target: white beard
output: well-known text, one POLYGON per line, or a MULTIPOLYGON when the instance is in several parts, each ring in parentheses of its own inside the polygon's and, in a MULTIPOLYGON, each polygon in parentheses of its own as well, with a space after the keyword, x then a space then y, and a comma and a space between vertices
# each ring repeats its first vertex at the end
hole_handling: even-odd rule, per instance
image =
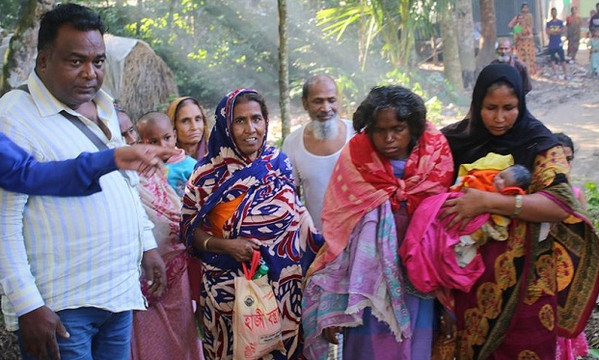
POLYGON ((337 116, 331 119, 326 121, 311 120, 306 127, 311 130, 314 136, 318 140, 327 140, 336 138, 338 134, 339 129, 337 120, 337 116))
POLYGON ((504 63, 508 63, 511 59, 512 58, 508 55, 504 55, 502 56, 498 56, 497 58, 499 62, 504 63))

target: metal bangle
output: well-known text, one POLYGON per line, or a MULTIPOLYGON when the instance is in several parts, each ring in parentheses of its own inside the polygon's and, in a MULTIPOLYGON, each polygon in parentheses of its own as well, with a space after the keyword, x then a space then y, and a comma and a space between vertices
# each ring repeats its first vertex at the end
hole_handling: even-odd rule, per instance
POLYGON ((206 238, 203 242, 203 246, 206 251, 208 250, 207 245, 209 241, 210 240, 214 237, 211 235, 210 236, 206 238))
POLYGON ((520 213, 522 209, 523 201, 523 196, 520 194, 519 194, 515 196, 515 205, 514 210, 511 216, 513 217, 517 217, 520 213))

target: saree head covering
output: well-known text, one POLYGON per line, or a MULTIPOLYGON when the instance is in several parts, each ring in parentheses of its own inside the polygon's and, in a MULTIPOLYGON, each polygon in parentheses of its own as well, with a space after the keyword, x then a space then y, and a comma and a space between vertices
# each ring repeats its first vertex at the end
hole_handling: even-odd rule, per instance
POLYGON ((205 114, 204 110, 200 105, 198 100, 194 98, 189 96, 181 97, 174 100, 169 106, 166 112, 167 116, 169 117, 174 128, 176 129, 176 117, 180 108, 181 108, 186 100, 190 100, 190 103, 197 105, 201 112, 203 117, 204 128, 202 138, 199 143, 196 154, 188 154, 198 160, 203 158, 206 155, 208 138, 209 138, 209 128, 205 114))
POLYGON ((311 272, 319 269, 337 257, 347 245, 350 235, 358 221, 367 213, 373 210, 386 201, 390 200, 393 212, 398 210, 402 202, 406 203, 408 213, 412 213, 423 199, 430 195, 446 191, 453 178, 453 164, 450 149, 444 136, 428 121, 425 130, 412 150, 406 162, 405 175, 402 179, 395 178, 390 161, 376 151, 367 133, 359 133, 352 138, 347 146, 343 148, 332 175, 325 196, 322 216, 323 222, 323 233, 326 243, 314 263, 311 272))
POLYGON ((503 155, 510 154, 514 156, 515 163, 520 164, 531 170, 533 166, 533 162, 537 154, 558 144, 551 132, 527 110, 521 77, 516 69, 506 64, 492 64, 485 67, 480 74, 475 85, 470 110, 470 117, 454 124, 449 125, 441 130, 445 135, 450 144, 456 168, 459 164, 471 163, 484 156, 491 151, 503 155), (519 114, 512 128, 502 136, 493 136, 486 128, 482 120, 481 113, 483 101, 490 86, 499 82, 504 82, 510 84, 518 98, 519 114))
MULTIPOLYGON (((298 198, 292 176, 291 164, 286 155, 266 144, 266 135, 255 161, 243 155, 236 145, 232 133, 232 121, 235 104, 243 96, 258 94, 254 89, 239 89, 222 98, 216 110, 216 122, 210 136, 208 156, 199 162, 194 173, 188 182, 182 210, 182 238, 191 246, 194 231, 198 226, 212 235, 221 230, 223 239, 246 238, 261 241, 260 251, 262 259, 269 268, 268 277, 281 311, 281 319, 283 340, 289 359, 296 358, 301 352, 302 341, 299 332, 302 291, 304 274, 322 243, 322 237, 316 232, 309 214, 298 198), (221 227, 217 229, 210 223, 209 214, 223 203, 240 202, 221 227)), ((202 291, 200 305, 204 310, 204 323, 206 330, 204 345, 208 358, 221 359, 230 359, 232 355, 232 314, 234 295, 233 281, 236 276, 243 276, 240 263, 228 254, 220 254, 204 251, 198 254, 203 264, 202 291)), ((275 359, 287 358, 283 353, 273 353, 275 359)), ((268 118, 264 108, 263 114, 268 128, 268 118)))
MULTIPOLYGON (((196 170, 189 181, 183 208, 183 223, 182 232, 188 245, 192 243, 192 229, 202 223, 208 229, 210 225, 205 222, 206 215, 219 203, 232 201, 240 196, 245 195, 231 222, 227 222, 223 231, 227 238, 243 236, 260 240, 272 240, 272 237, 291 230, 282 240, 280 254, 285 254, 295 260, 300 260, 300 249, 295 248, 290 244, 299 233, 298 217, 311 219, 305 209, 300 203, 296 204, 295 187, 292 177, 291 164, 286 155, 271 146, 266 146, 266 135, 257 158, 253 161, 241 153, 232 137, 232 120, 235 101, 243 93, 257 93, 250 89, 238 89, 221 100, 216 111, 216 122, 210 138, 208 156, 198 163, 196 170), (280 197, 282 191, 292 193, 294 197, 286 198, 280 197), (248 223, 249 218, 257 222, 248 223), (272 205, 275 199, 278 206, 272 205), (262 206, 267 202, 270 206, 262 206)), ((268 131, 268 119, 266 119, 266 134, 268 131)))

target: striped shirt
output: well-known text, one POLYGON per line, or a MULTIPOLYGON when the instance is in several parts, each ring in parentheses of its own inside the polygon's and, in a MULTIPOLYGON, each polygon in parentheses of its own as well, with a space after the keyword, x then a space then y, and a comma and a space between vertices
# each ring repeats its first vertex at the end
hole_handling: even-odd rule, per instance
MULTIPOLYGON (((151 231, 153 225, 147 218, 135 187, 138 179, 135 173, 127 172, 128 179, 116 171, 100 177, 101 192, 82 197, 29 196, 0 189, 0 280, 3 290, 2 308, 8 330, 15 330, 18 324, 17 317, 45 305, 55 311, 84 307, 95 307, 115 312, 145 308, 145 303, 140 288, 140 264, 143 251, 157 247, 151 231)), ((97 148, 84 134, 59 112, 64 110, 79 117, 110 149, 123 145, 112 99, 101 90, 94 99, 99 117, 111 133, 109 139, 96 124, 58 101, 47 89, 36 74, 32 73, 28 80, 30 95, 23 91, 13 90, 0 98, 0 130, 40 161, 61 160, 77 157, 81 152, 97 152, 97 148)))

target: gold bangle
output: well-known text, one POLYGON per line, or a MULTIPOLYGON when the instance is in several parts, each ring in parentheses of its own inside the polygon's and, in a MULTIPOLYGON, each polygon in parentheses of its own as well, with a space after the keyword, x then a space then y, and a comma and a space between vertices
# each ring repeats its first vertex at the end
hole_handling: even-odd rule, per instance
POLYGON ((523 202, 523 198, 521 194, 519 194, 515 196, 515 205, 514 210, 511 216, 513 217, 517 217, 520 213, 522 209, 523 202))
POLYGON ((207 237, 203 242, 203 246, 205 251, 208 251, 207 245, 209 241, 210 240, 214 237, 211 235, 207 237))

